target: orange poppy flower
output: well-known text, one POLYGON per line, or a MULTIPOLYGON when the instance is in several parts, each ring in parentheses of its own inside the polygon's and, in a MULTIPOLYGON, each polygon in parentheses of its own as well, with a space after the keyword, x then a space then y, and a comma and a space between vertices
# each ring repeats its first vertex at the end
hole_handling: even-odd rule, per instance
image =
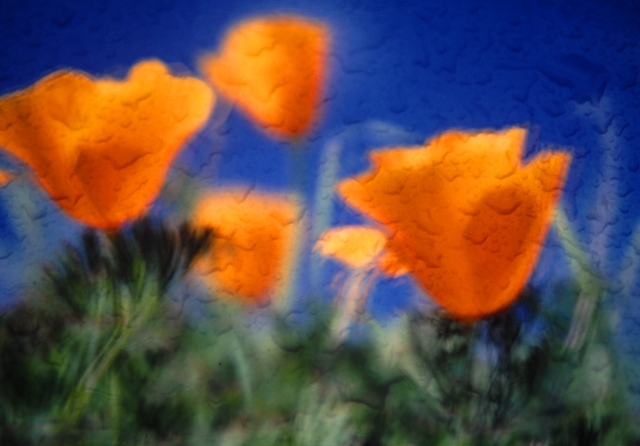
POLYGON ((323 256, 335 258, 351 268, 361 268, 373 263, 380 255, 383 251, 385 246, 387 237, 384 233, 374 228, 365 226, 352 226, 348 227, 335 228, 324 232, 316 244, 314 249, 319 251, 323 256))
POLYGON ((284 290, 290 278, 291 262, 294 256, 297 225, 301 217, 298 206, 292 197, 238 189, 227 189, 209 193, 202 198, 196 206, 194 220, 197 225, 211 227, 214 231, 214 243, 210 255, 200 260, 197 269, 211 288, 224 296, 239 298, 250 303, 260 303, 284 290))
POLYGON ((377 266, 382 272, 394 277, 398 277, 406 273, 406 268, 401 268, 394 256, 386 250, 387 234, 375 228, 367 226, 348 226, 325 230, 315 245, 315 250, 325 257, 333 257, 352 269, 358 269, 377 266))
POLYGON ((0 98, 0 145, 29 165, 35 172, 41 185, 68 214, 85 224, 102 228, 112 228, 143 213, 159 193, 170 164, 182 146, 207 120, 215 100, 212 90, 197 78, 172 76, 164 64, 156 60, 140 62, 132 68, 126 80, 93 79, 81 72, 62 70, 47 76, 29 88, 0 98))
POLYGON ((325 76, 329 36, 326 27, 315 22, 292 16, 278 16, 253 19, 239 24, 228 33, 219 54, 204 57, 201 62, 201 71, 219 91, 226 96, 272 135, 288 138, 297 138, 308 131, 318 113, 321 91, 325 76))
POLYGON ((500 132, 463 133, 455 131, 444 133, 420 148, 398 148, 376 151, 371 154, 373 169, 369 172, 339 184, 339 191, 348 203, 386 226, 393 234, 387 242, 387 248, 396 258, 399 268, 407 268, 423 288, 442 306, 459 319, 472 320, 490 315, 505 308, 515 300, 526 283, 539 255, 558 201, 571 155, 561 152, 542 152, 526 165, 522 165, 521 156, 527 130, 513 128, 500 132))

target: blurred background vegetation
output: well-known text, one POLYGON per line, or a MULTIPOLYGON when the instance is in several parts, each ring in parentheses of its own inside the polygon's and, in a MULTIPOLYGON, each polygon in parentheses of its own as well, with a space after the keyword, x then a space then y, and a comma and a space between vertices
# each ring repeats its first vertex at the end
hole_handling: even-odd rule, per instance
POLYGON ((204 316, 189 315, 189 296, 178 279, 187 273, 196 258, 211 248, 212 232, 142 220, 109 237, 87 230, 80 248, 67 248, 56 263, 48 266, 43 280, 19 306, 2 314, 0 344, 0 443, 5 444, 206 444, 235 445, 399 445, 442 444, 495 445, 506 444, 599 445, 631 444, 639 438, 628 408, 617 356, 613 350, 597 284, 586 290, 577 282, 563 283, 553 291, 557 305, 545 309, 534 289, 528 288, 508 310, 473 323, 460 323, 441 310, 413 311, 384 324, 371 320, 355 321, 346 336, 330 329, 342 308, 311 299, 307 309, 309 320, 304 324, 270 306, 251 308, 212 296, 197 303, 204 316))

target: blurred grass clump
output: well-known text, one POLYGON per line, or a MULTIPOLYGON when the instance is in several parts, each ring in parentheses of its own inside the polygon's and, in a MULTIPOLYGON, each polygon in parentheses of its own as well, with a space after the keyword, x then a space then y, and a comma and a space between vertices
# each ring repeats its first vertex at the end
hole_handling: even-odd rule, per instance
POLYGON ((631 444, 638 438, 628 414, 623 384, 596 284, 585 290, 578 282, 557 286, 554 308, 544 308, 536 291, 528 288, 508 310, 472 323, 459 322, 444 311, 413 311, 386 324, 373 321, 361 322, 357 335, 339 336, 331 329, 342 308, 309 299, 305 323, 294 313, 282 313, 271 307, 247 309, 236 302, 190 296, 182 278, 201 254, 211 249, 213 233, 184 225, 177 228, 143 219, 128 229, 106 235, 87 230, 78 249, 69 247, 56 263, 47 267, 43 282, 17 307, 2 314, 0 344, 0 444, 170 444, 271 445, 382 445, 437 444, 499 445, 506 444, 608 445, 631 444), (190 299, 199 302, 199 318, 187 307, 190 299))

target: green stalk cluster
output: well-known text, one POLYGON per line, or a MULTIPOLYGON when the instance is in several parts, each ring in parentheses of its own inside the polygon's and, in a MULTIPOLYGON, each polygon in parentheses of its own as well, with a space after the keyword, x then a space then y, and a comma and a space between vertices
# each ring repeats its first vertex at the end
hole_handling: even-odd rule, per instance
POLYGON ((577 275, 576 282, 556 286, 550 306, 534 290, 528 289, 506 311, 471 323, 460 322, 444 311, 413 311, 386 324, 374 321, 356 322, 338 340, 333 328, 345 309, 313 300, 303 312, 284 313, 275 306, 251 309, 191 289, 184 275, 211 244, 212 234, 183 226, 177 229, 143 220, 122 231, 104 235, 87 231, 79 248, 69 248, 55 264, 47 266, 45 278, 29 298, 0 318, 0 444, 116 444, 321 445, 612 445, 631 444, 639 438, 627 408, 625 389, 602 302, 604 290, 593 276, 577 275))

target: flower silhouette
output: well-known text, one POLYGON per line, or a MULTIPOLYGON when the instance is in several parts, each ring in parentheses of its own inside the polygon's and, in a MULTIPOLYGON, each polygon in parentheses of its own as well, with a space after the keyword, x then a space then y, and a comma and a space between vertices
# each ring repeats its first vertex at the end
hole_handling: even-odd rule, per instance
POLYGON ((107 78, 93 79, 81 72, 62 70, 45 77, 29 88, 0 98, 0 145, 32 168, 42 186, 67 213, 82 223, 99 228, 113 228, 143 213, 159 193, 170 165, 177 153, 187 141, 207 120, 215 100, 212 90, 197 78, 172 76, 164 64, 156 60, 139 62, 132 68, 126 80, 122 82, 107 78))
POLYGON ((329 34, 325 27, 315 22, 292 16, 277 16, 254 19, 241 23, 229 32, 218 54, 204 57, 201 61, 201 70, 213 85, 272 135, 287 138, 298 138, 307 132, 317 116, 322 86, 325 76, 329 34))
POLYGON ((275 295, 286 287, 290 278, 291 262, 295 251, 296 231, 300 216, 297 203, 291 196, 271 194, 234 188, 207 193, 197 204, 194 219, 196 225, 212 228, 214 232, 214 241, 211 254, 200 260, 197 267, 206 282, 217 292, 225 296, 239 298, 249 303, 261 303, 275 295))
POLYGON ((472 320, 490 315, 505 308, 516 299, 526 282, 538 258, 558 201, 571 155, 561 152, 541 152, 525 166, 520 161, 527 131, 521 128, 514 128, 499 132, 466 133, 453 131, 442 134, 420 148, 398 148, 376 151, 371 154, 372 171, 345 181, 337 189, 348 203, 388 228, 391 233, 386 246, 396 259, 399 269, 406 268, 435 301, 459 319, 472 320))

